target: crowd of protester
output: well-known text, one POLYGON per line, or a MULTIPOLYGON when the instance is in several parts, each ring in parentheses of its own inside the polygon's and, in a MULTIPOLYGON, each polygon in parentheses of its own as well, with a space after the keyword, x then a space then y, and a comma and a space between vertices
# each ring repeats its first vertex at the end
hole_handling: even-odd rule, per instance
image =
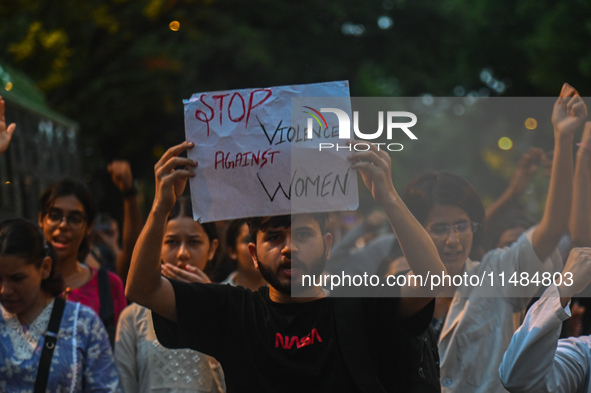
MULTIPOLYGON (((373 147, 350 155, 350 166, 358 171, 377 205, 364 214, 352 212, 259 217, 214 223, 199 223, 193 219, 191 200, 184 191, 197 163, 181 155, 194 146, 186 141, 167 150, 155 166, 155 198, 145 222, 142 218, 137 190, 128 161, 115 160, 106 168, 121 195, 123 214, 122 228, 107 212, 98 212, 87 184, 68 178, 51 185, 40 197, 37 223, 20 218, 0 222, 0 391, 13 392, 272 392, 327 391, 350 392, 591 392, 591 307, 585 294, 591 281, 591 209, 591 121, 585 122, 588 109, 577 91, 565 83, 553 108, 554 149, 550 153, 534 147, 524 152, 504 193, 485 209, 476 189, 462 176, 441 170, 417 175, 399 194, 393 182, 389 154, 373 147), (302 296, 291 296, 292 283, 304 273, 409 277, 433 272, 451 275, 560 275, 563 279, 542 285, 497 286, 493 289, 470 285, 444 285, 435 289, 417 283, 395 288, 385 287, 376 297, 347 298, 318 285, 307 288, 302 296), (519 202, 540 166, 546 168, 549 182, 543 215, 537 223, 519 202), (582 128, 582 138, 575 144, 575 133, 582 128)), ((7 150, 16 127, 4 119, 4 101, 0 98, 0 155, 7 150)))

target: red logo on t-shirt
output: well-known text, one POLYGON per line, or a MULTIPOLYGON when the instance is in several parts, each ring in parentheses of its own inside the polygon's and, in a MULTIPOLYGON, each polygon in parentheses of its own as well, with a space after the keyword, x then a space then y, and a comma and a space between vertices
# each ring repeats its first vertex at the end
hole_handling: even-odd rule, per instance
POLYGON ((291 337, 287 336, 283 337, 280 333, 276 333, 276 338, 275 347, 279 349, 280 345, 283 349, 291 349, 295 342, 297 348, 299 348, 314 344, 316 338, 319 342, 323 342, 316 328, 313 328, 311 333, 305 336, 300 339, 296 336, 291 337))

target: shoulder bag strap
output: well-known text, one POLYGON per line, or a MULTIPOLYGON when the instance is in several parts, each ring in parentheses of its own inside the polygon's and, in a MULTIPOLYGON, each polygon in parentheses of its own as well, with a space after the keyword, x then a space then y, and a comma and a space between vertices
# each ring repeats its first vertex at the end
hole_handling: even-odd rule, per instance
POLYGON ((114 347, 116 332, 116 328, 114 306, 113 297, 112 297, 110 281, 108 270, 106 267, 101 267, 98 271, 99 301, 100 305, 99 311, 99 315, 107 332, 112 350, 114 347))
POLYGON ((66 304, 64 299, 60 297, 56 297, 54 303, 47 330, 45 334, 45 340, 39 363, 34 389, 34 393, 44 393, 46 390, 51 362, 54 348, 57 341, 59 329, 64 309, 66 304))
POLYGON ((99 313, 100 317, 105 325, 114 321, 114 307, 109 278, 108 271, 106 267, 101 267, 98 271, 99 300, 100 304, 100 309, 99 313))

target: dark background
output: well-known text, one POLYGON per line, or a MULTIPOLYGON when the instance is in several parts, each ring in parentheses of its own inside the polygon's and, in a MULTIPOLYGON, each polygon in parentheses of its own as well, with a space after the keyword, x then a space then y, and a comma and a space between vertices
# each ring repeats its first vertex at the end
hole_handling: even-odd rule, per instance
MULTIPOLYGON (((350 80, 351 96, 556 96, 565 80, 578 88, 582 95, 591 94, 591 5, 588 1, 510 0, 428 0, 424 1, 382 0, 271 1, 167 0, 67 0, 57 1, 22 0, 0 2, 0 62, 26 73, 43 93, 48 106, 78 123, 82 174, 94 184, 110 184, 104 168, 112 158, 125 158, 131 162, 134 175, 142 181, 148 202, 153 186, 153 165, 166 148, 184 139, 182 100, 195 92, 343 80, 350 80), (168 28, 172 20, 181 23, 177 32, 168 28)), ((510 130, 516 147, 505 152, 496 146, 497 137, 488 137, 485 144, 473 145, 474 136, 452 134, 435 146, 442 155, 453 151, 450 168, 469 178, 488 202, 500 194, 516 161, 528 147, 519 141, 524 128, 510 130)), ((395 171, 395 184, 402 186, 415 174, 411 160, 416 159, 422 169, 431 155, 404 157, 405 167, 395 171)), ((532 144, 549 149, 553 145, 549 113, 544 125, 532 144)), ((96 187, 99 205, 112 205, 109 195, 118 195, 107 187, 96 187)))

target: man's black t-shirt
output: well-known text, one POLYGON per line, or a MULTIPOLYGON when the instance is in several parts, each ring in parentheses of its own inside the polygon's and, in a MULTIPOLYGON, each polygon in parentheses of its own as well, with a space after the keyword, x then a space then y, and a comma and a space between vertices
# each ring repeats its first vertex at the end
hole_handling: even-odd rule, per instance
MULTIPOLYGON (((341 299, 329 297, 303 303, 280 304, 271 301, 266 286, 255 292, 239 287, 211 284, 188 284, 170 280, 174 288, 176 299, 178 323, 174 323, 153 313, 154 325, 158 339, 164 346, 172 348, 189 348, 214 356, 221 364, 225 375, 228 392, 357 392, 353 381, 349 375, 340 352, 333 304, 341 299)), ((401 323, 398 317, 398 298, 363 298, 363 319, 372 362, 380 380, 388 392, 404 391, 409 370, 408 338, 410 334, 419 334, 429 325, 433 307, 427 307, 417 315, 401 323)))

